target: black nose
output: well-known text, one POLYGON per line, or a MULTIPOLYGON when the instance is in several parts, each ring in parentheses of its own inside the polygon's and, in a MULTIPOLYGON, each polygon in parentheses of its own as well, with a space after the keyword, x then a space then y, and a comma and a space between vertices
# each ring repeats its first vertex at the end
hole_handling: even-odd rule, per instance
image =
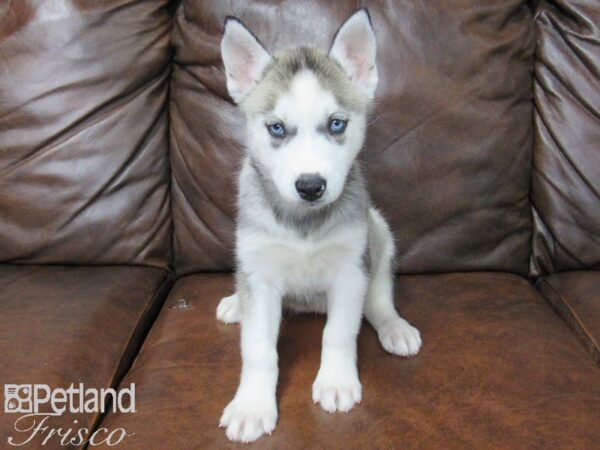
POLYGON ((309 201, 314 201, 321 198, 326 188, 326 180, 322 178, 319 174, 301 174, 295 184, 296 189, 302 199, 309 201))

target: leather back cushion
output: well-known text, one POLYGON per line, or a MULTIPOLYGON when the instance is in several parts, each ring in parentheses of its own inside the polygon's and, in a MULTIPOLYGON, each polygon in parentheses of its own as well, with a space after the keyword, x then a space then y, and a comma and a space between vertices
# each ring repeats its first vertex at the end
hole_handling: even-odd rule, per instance
MULTIPOLYGON (((532 136, 531 70, 534 41, 531 13, 525 1, 501 0, 482 2, 454 0, 447 2, 360 2, 369 9, 378 40, 378 64, 380 79, 366 145, 362 155, 374 200, 391 223, 397 241, 399 270, 404 273, 467 270, 504 270, 525 274, 528 270, 531 228, 528 198, 530 177, 532 136)), ((177 13, 174 28, 175 59, 171 96, 171 161, 176 264, 180 273, 231 268, 235 211, 234 206, 236 173, 243 150, 243 118, 227 96, 219 46, 225 16, 236 15, 249 26, 270 51, 301 45, 328 48, 337 29, 356 7, 356 1, 257 2, 184 0, 177 13)))
POLYGON ((0 262, 98 264, 129 263, 166 267, 170 257, 170 236, 167 103, 172 15, 164 0, 133 2, 123 0, 99 1, 45 1, 22 0, 0 3, 0 262))
POLYGON ((561 271, 600 268, 600 3, 596 0, 567 0, 541 3, 536 14, 536 22, 539 44, 536 56, 535 73, 535 124, 534 167, 532 185, 532 199, 534 208, 533 259, 532 269, 535 276, 561 271))

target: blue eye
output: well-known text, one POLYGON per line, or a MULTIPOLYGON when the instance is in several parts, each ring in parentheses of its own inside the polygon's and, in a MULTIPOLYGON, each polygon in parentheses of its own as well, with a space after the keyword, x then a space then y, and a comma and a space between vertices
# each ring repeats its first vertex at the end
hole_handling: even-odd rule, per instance
POLYGON ((276 138, 281 138, 285 137, 285 128, 283 124, 278 122, 279 123, 275 123, 267 125, 268 133, 269 131, 270 135, 276 138))
POLYGON ((331 119, 329 123, 329 131, 333 134, 342 134, 345 130, 347 125, 347 121, 339 119, 331 119))

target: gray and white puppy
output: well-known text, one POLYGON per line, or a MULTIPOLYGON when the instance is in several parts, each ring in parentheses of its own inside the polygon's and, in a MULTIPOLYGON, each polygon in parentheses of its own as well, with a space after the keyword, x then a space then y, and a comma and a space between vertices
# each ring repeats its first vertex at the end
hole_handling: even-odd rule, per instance
POLYGON ((328 54, 317 49, 301 48, 271 56, 248 29, 238 19, 228 18, 221 46, 229 94, 245 113, 247 126, 247 151, 239 177, 238 218, 236 238, 237 293, 221 300, 217 310, 217 318, 225 323, 241 322, 242 373, 240 383, 234 398, 225 409, 220 422, 230 440, 248 442, 273 431, 277 420, 276 389, 278 374, 277 339, 283 305, 296 310, 327 313, 327 322, 323 334, 321 364, 312 388, 312 399, 328 412, 348 411, 363 398, 358 374, 356 340, 363 314, 377 331, 382 346, 391 353, 405 356, 417 354, 421 345, 420 333, 398 314, 394 308, 392 262, 394 251, 393 237, 383 217, 371 204, 356 158, 364 142, 368 107, 373 98, 378 79, 376 64, 376 39, 367 11, 363 9, 353 14, 339 29, 328 54))

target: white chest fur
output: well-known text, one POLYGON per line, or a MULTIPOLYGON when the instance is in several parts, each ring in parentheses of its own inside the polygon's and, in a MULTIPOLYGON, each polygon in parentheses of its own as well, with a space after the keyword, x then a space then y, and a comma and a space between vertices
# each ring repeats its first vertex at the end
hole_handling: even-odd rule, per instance
POLYGON ((367 236, 366 227, 344 227, 323 235, 302 237, 280 225, 280 227, 270 227, 270 232, 254 230, 241 230, 238 234, 238 258, 243 272, 256 274, 272 285, 276 286, 285 294, 302 297, 327 290, 333 278, 343 265, 352 264, 359 265, 365 250, 367 236))

